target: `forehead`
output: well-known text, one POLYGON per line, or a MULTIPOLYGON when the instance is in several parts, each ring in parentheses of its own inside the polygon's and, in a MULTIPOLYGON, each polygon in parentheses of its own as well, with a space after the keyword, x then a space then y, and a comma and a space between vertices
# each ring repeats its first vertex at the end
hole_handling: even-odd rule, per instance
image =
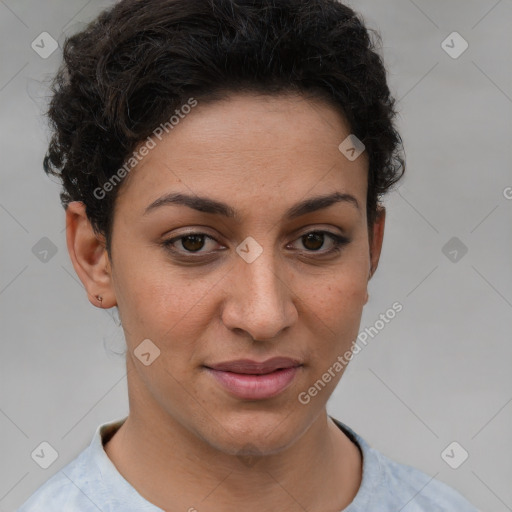
POLYGON ((176 190, 240 202, 274 201, 286 198, 302 198, 310 189, 322 194, 336 190, 359 195, 363 205, 366 194, 368 162, 365 152, 353 162, 348 159, 337 148, 350 133, 350 127, 341 113, 326 102, 293 94, 270 96, 247 94, 235 94, 224 100, 198 104, 186 115, 180 116, 179 122, 155 144, 129 174, 122 186, 117 201, 122 208, 125 204, 142 214, 145 207, 163 193, 176 190))

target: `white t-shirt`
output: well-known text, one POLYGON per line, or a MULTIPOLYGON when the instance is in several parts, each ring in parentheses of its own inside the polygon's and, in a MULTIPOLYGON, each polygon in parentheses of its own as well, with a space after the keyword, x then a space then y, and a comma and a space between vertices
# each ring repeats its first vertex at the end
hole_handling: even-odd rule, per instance
MULTIPOLYGON (((43 484, 16 512, 164 512, 160 508, 147 501, 124 479, 107 455, 103 447, 104 442, 111 437, 127 418, 123 418, 99 425, 89 446, 72 461, 43 484)), ((363 464, 362 482, 357 494, 349 506, 339 512, 479 512, 457 492, 445 484, 412 467, 395 462, 369 446, 367 442, 343 423, 332 418, 337 425, 359 448, 362 454, 363 464)))

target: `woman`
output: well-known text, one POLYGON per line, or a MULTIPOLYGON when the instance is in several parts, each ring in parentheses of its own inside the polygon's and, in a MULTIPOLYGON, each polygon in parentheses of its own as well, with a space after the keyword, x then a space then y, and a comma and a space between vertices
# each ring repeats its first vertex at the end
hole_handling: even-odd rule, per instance
POLYGON ((294 511, 476 511, 460 494, 416 469, 396 463, 375 450, 348 426, 326 414, 326 403, 349 362, 368 295, 367 286, 379 263, 386 214, 380 198, 404 173, 399 136, 394 127, 394 101, 387 86, 385 70, 361 19, 349 8, 333 0, 244 1, 240 0, 123 0, 99 16, 85 31, 70 38, 64 48, 64 64, 57 76, 49 114, 54 130, 44 170, 62 178, 69 255, 93 305, 103 308, 117 307, 126 338, 130 416, 99 426, 89 447, 45 484, 21 507, 20 512, 47 510, 92 511, 294 511))

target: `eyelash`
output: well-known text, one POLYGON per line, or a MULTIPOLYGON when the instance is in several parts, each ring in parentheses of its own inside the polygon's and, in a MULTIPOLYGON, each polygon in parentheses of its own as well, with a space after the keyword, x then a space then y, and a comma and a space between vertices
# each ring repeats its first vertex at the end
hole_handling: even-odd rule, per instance
MULTIPOLYGON (((198 251, 188 251, 184 249, 185 253, 179 251, 172 247, 174 243, 192 236, 198 236, 213 240, 218 243, 214 238, 205 233, 197 232, 190 232, 170 239, 162 242, 162 246, 169 251, 190 260, 199 259, 203 256, 211 256, 212 253, 202 253, 198 251), (194 256, 194 254, 198 254, 200 256, 194 256)), ((305 233, 296 239, 296 241, 310 234, 321 234, 325 235, 331 239, 333 243, 333 247, 326 251, 305 250, 309 253, 324 256, 332 255, 340 253, 342 248, 350 242, 348 238, 328 231, 318 230, 314 230, 305 233)))

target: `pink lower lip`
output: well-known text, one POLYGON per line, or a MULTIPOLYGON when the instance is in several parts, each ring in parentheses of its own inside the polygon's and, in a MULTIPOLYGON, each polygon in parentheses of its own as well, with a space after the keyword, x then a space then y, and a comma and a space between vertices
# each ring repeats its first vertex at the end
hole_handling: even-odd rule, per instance
POLYGON ((238 398, 252 400, 260 400, 274 397, 286 389, 292 381, 297 373, 299 367, 293 367, 282 369, 266 374, 260 375, 236 373, 206 368, 225 389, 238 398))

